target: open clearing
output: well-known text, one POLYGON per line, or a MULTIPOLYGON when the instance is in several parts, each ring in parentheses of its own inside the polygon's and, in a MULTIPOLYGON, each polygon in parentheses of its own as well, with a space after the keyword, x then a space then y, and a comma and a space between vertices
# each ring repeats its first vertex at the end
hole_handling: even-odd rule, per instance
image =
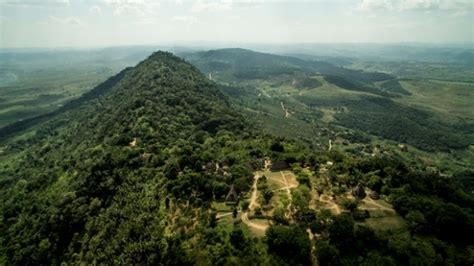
POLYGON ((412 95, 407 97, 403 97, 397 100, 399 101, 411 105, 419 106, 425 109, 435 110, 435 111, 443 114, 443 116, 460 116, 473 119, 474 115, 474 109, 471 101, 474 97, 474 84, 469 83, 425 80, 417 80, 415 81, 401 81, 402 86, 412 93, 412 95))
MULTIPOLYGON (((249 200, 249 210, 242 213, 241 218, 242 221, 255 236, 263 236, 271 223, 270 219, 256 218, 252 218, 251 214, 255 214, 255 210, 260 207, 259 198, 260 192, 257 185, 259 179, 264 175, 267 179, 267 184, 270 189, 274 191, 274 195, 270 201, 270 204, 273 208, 282 205, 290 208, 291 200, 291 189, 297 187, 298 183, 294 174, 290 171, 271 171, 268 170, 264 171, 258 171, 255 173, 254 180, 250 194, 251 196, 249 200)), ((267 213, 271 215, 271 212, 267 213)))
POLYGON ((375 230, 381 231, 385 231, 389 230, 394 231, 405 231, 406 229, 406 224, 403 218, 402 217, 397 215, 398 216, 382 217, 373 217, 367 218, 364 222, 367 226, 375 230))

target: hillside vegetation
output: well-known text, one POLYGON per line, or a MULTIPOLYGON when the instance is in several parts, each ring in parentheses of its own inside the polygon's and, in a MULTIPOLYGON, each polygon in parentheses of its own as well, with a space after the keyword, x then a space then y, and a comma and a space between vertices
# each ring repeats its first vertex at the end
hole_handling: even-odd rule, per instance
MULTIPOLYGON (((264 125, 268 125, 272 134, 271 123, 264 122, 273 112, 268 110, 267 106, 276 106, 282 102, 291 106, 292 116, 296 119, 305 121, 307 125, 299 126, 297 131, 305 131, 312 135, 314 131, 302 128, 332 127, 319 121, 315 118, 321 118, 321 113, 331 113, 333 123, 350 129, 362 131, 386 139, 409 144, 426 151, 466 150, 474 141, 472 131, 472 117, 464 115, 473 109, 463 104, 463 99, 456 100, 460 105, 449 105, 449 112, 461 110, 465 114, 446 120, 446 108, 441 115, 437 106, 427 107, 426 97, 433 93, 438 101, 452 96, 438 93, 441 84, 426 83, 422 80, 418 81, 399 80, 394 76, 386 73, 361 71, 337 66, 325 62, 282 56, 261 53, 240 49, 222 49, 183 55, 205 73, 209 73, 213 79, 223 84, 232 85, 234 91, 226 90, 233 99, 237 98, 240 107, 243 104, 257 114, 257 120, 264 125), (317 80, 317 83, 301 86, 302 80, 317 80), (236 94, 240 87, 245 88, 246 94, 236 94), (253 89, 258 97, 247 94, 253 89), (423 86, 424 91, 420 94, 420 88, 414 86, 423 86), (258 114, 262 114, 262 118, 258 118, 258 114), (244 70, 250 72, 245 75, 244 70), (422 108, 418 103, 423 104, 422 108), (319 78, 314 78, 316 74, 319 78)), ((455 99, 457 93, 463 93, 467 100, 473 98, 472 92, 463 89, 449 92, 455 99)), ((470 85, 455 85, 458 87, 470 85)))
MULTIPOLYGON (((339 87, 313 71, 319 64, 281 57, 273 61, 279 70, 259 66, 261 60, 274 60, 269 54, 256 57, 252 64, 259 68, 258 75, 278 75, 275 79, 261 80, 234 72, 239 56, 235 55, 213 72, 218 84, 189 63, 167 52, 156 52, 133 68, 125 70, 58 111, 31 124, 15 124, 3 139, 0 160, 0 264, 11 265, 107 264, 222 265, 307 265, 317 262, 321 265, 461 265, 471 263, 473 240, 465 236, 474 235, 474 201, 457 179, 446 176, 402 153, 387 149, 368 156, 356 146, 350 151, 337 147, 326 148, 322 143, 340 136, 355 143, 372 141, 368 134, 317 120, 329 116, 340 124, 349 124, 342 115, 364 112, 372 117, 371 111, 380 115, 396 112, 421 124, 422 119, 430 119, 430 115, 415 108, 403 108, 390 97, 339 87), (318 109, 324 103, 306 102, 301 97, 316 101, 310 94, 333 88, 338 92, 364 101, 363 107, 353 101, 342 102, 342 106, 327 105, 325 109, 318 109), (225 199, 232 184, 241 201, 234 205, 226 205, 225 199), (298 87, 288 75, 294 75, 302 81, 298 87), (292 138, 283 135, 294 133, 292 138)), ((325 68, 360 76, 356 81, 376 89, 376 83, 393 78, 385 74, 366 74, 323 64, 325 68)), ((380 129, 368 123, 361 126, 374 128, 373 134, 380 134, 380 129)), ((196 55, 214 58, 215 52, 196 55)), ((455 145, 449 138, 441 145, 455 145)), ((428 130, 421 128, 418 134, 429 134, 428 130)), ((214 59, 203 64, 214 66, 214 59)))

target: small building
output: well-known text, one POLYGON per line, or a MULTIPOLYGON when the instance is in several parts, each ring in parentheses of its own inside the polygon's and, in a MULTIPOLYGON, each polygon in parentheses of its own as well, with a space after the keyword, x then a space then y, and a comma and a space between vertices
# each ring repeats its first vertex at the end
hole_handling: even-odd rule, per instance
POLYGON ((278 171, 290 168, 289 164, 285 161, 276 161, 275 163, 274 161, 270 167, 270 170, 273 171, 278 171))
POLYGON ((236 191, 234 185, 232 185, 231 184, 230 189, 225 199, 226 205, 237 205, 239 201, 239 196, 236 191))

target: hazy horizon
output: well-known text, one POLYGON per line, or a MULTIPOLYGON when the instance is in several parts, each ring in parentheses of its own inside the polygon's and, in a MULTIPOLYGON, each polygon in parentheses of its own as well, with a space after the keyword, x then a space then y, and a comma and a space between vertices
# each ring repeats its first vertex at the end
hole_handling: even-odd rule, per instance
POLYGON ((224 44, 230 45, 243 44, 299 45, 318 44, 375 44, 470 45, 474 42, 473 17, 473 1, 420 0, 390 1, 373 1, 367 0, 278 2, 256 1, 170 1, 162 2, 141 0, 137 1, 118 0, 88 1, 84 2, 71 0, 30 1, 13 0, 0 3, 0 48, 99 48, 123 46, 166 46, 224 44))

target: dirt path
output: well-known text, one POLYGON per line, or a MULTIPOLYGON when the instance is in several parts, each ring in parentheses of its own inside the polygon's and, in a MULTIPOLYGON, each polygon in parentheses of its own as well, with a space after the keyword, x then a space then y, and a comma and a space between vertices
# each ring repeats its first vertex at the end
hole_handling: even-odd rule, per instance
POLYGON ((257 200, 257 196, 258 190, 257 186, 258 180, 260 177, 260 175, 256 173, 254 176, 254 182, 251 189, 252 189, 252 192, 249 205, 249 209, 251 210, 256 209, 254 208, 260 205, 256 202, 257 200))
MULTIPOLYGON (((259 173, 255 173, 254 177, 254 181, 251 190, 251 195, 249 205, 249 210, 244 212, 241 217, 242 222, 248 226, 258 230, 265 231, 268 229, 269 225, 265 225, 259 224, 252 222, 249 218, 249 212, 260 206, 261 205, 257 202, 258 196, 258 188, 257 186, 259 178, 261 177, 259 173)), ((286 186, 278 190, 283 190, 283 189, 287 191, 290 202, 288 206, 288 215, 290 210, 292 197, 291 192, 291 188, 297 187, 297 185, 289 185, 287 180, 282 170, 280 173, 283 180, 271 179, 281 183, 286 186)), ((271 164, 271 161, 265 159, 265 169, 268 170, 271 164)), ((223 214, 221 217, 229 214, 223 214)))
POLYGON ((271 160, 264 160, 264 167, 267 172, 270 168, 271 164, 271 160))
POLYGON ((330 210, 334 209, 336 213, 336 214, 340 214, 341 212, 341 211, 338 205, 333 202, 326 199, 325 198, 326 196, 325 195, 321 195, 319 199, 319 201, 327 204, 331 206, 331 207, 326 208, 328 209, 332 209, 330 210))
POLYGON ((332 141, 330 138, 329 142, 329 146, 328 151, 331 151, 332 147, 332 141))
POLYGON ((286 109, 283 103, 284 102, 279 102, 281 103, 281 106, 285 114, 285 118, 288 118, 290 115, 287 108, 286 109))
POLYGON ((249 211, 251 211, 253 211, 256 207, 260 206, 257 202, 258 189, 257 186, 258 180, 261 176, 257 173, 255 173, 254 178, 254 182, 252 186, 252 192, 249 205, 249 210, 244 212, 241 217, 242 222, 246 224, 247 226, 255 228, 255 229, 264 231, 269 227, 266 225, 262 225, 251 222, 248 216, 249 211))
POLYGON ((288 185, 287 179, 286 178, 282 170, 280 173, 282 177, 283 181, 284 185, 285 183, 285 188, 287 191, 290 202, 292 201, 291 188, 295 187, 297 186, 292 186, 288 185))
POLYGON ((310 228, 307 228, 306 232, 307 232, 309 240, 310 240, 311 244, 311 259, 312 265, 318 265, 317 259, 315 255, 314 254, 315 249, 316 251, 314 235, 311 231, 310 228))
POLYGON ((285 187, 283 187, 277 190, 283 189, 286 189, 286 186, 285 182, 279 179, 277 179, 272 177, 268 177, 268 180, 271 180, 282 184, 285 185, 285 187))
MULTIPOLYGON (((363 201, 363 202, 376 206, 379 210, 383 210, 391 212, 395 212, 396 211, 392 208, 389 208, 380 204, 376 202, 371 198, 370 197, 366 197, 363 201)), ((363 208, 369 210, 373 209, 377 209, 375 208, 363 208)))
POLYGON ((287 179, 286 178, 282 170, 280 173, 285 184, 285 188, 287 192, 289 201, 289 203, 287 207, 287 212, 285 216, 289 219, 290 219, 291 215, 291 205, 292 201, 291 188, 296 187, 297 186, 292 186, 288 185, 287 179))
POLYGON ((216 215, 216 219, 223 218, 221 217, 229 216, 233 214, 232 212, 229 212, 225 213, 216 215))
POLYGON ((266 231, 269 226, 267 225, 262 225, 251 222, 248 217, 248 212, 245 212, 241 217, 242 222, 249 226, 254 228, 258 230, 265 231, 266 231))

